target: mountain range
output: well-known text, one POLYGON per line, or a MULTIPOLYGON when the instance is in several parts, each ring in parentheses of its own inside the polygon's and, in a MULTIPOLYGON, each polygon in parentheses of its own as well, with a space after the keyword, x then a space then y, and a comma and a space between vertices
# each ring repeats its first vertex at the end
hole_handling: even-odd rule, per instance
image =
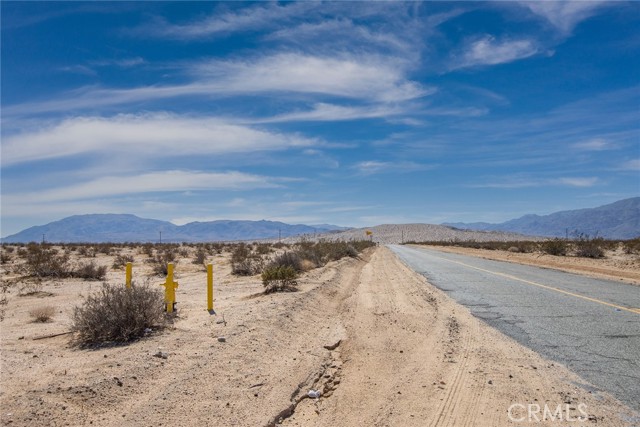
MULTIPOLYGON (((335 233, 351 229, 327 224, 311 225, 298 224, 294 225, 273 221, 220 220, 207 222, 193 222, 179 226, 167 221, 141 218, 131 214, 92 214, 71 216, 45 225, 32 227, 1 239, 7 243, 28 242, 32 241, 101 243, 107 242, 197 242, 272 239, 303 235, 313 236, 325 233, 335 233)), ((564 211, 541 216, 532 214, 498 224, 481 222, 473 223, 444 223, 445 226, 466 230, 511 232, 531 236, 560 237, 575 237, 580 235, 613 239, 627 239, 640 237, 640 196, 594 208, 564 211)), ((415 237, 406 235, 407 241, 415 237)))
POLYGON ((444 223, 447 225, 462 229, 489 231, 506 231, 529 235, 551 237, 576 237, 581 235, 592 237, 602 237, 610 239, 628 239, 640 237, 640 197, 634 197, 598 207, 584 209, 563 211, 541 216, 533 214, 526 215, 516 219, 496 224, 482 222, 470 223, 444 223))
POLYGON ((3 238, 2 241, 8 243, 42 241, 67 243, 72 242, 100 243, 109 242, 200 242, 282 238, 296 235, 324 233, 347 230, 349 228, 325 224, 319 225, 293 225, 275 221, 250 221, 222 220, 206 222, 193 222, 179 226, 167 221, 142 218, 128 214, 91 214, 71 216, 45 225, 31 227, 20 232, 3 238))

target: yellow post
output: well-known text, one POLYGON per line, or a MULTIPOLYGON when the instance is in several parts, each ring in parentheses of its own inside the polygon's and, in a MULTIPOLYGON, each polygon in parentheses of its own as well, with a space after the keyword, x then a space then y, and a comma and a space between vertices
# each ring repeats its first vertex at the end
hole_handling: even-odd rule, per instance
POLYGON ((207 293, 208 311, 213 311, 213 268, 212 264, 207 264, 207 293))
POLYGON ((127 288, 131 288, 132 276, 132 264, 131 262, 127 262, 126 267, 126 286, 127 288))
POLYGON ((165 283, 162 283, 161 286, 165 286, 165 297, 166 311, 170 313, 173 312, 175 300, 176 300, 175 289, 178 288, 179 284, 173 280, 174 268, 174 264, 169 262, 167 270, 168 271, 167 276, 165 283))

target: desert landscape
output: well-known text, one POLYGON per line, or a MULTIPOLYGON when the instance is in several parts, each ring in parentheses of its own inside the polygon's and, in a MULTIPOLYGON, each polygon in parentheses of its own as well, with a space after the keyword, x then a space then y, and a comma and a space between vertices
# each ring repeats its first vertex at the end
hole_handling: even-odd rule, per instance
MULTIPOLYGON (((498 426, 519 424, 513 420, 528 416, 524 407, 511 406, 521 401, 563 406, 564 416, 577 419, 587 407, 584 425, 631 426, 638 415, 605 393, 598 392, 560 364, 550 362, 486 325, 406 266, 386 247, 377 245, 320 266, 306 262, 295 292, 265 293, 260 274, 237 275, 237 245, 211 245, 174 245, 178 310, 163 329, 145 331, 144 337, 125 343, 79 344, 71 331, 74 308, 100 289, 103 281, 124 287, 125 273, 121 260, 133 260, 133 281, 162 289, 163 276, 154 271, 157 263, 149 262, 167 250, 161 245, 67 245, 50 247, 59 254, 68 253, 70 265, 106 266, 104 280, 40 278, 27 275, 24 245, 4 245, 2 268, 1 401, 3 426, 117 425, 148 426, 166 425, 283 426, 369 425, 382 426, 498 426), (207 311, 205 262, 214 264, 214 314, 207 311), (45 320, 35 317, 45 311, 45 320)), ((590 274, 607 275, 638 284, 638 255, 618 251, 601 260, 570 262, 578 258, 452 247, 444 248, 521 262, 534 262, 552 267, 557 263, 590 274)), ((256 244, 244 246, 268 261, 295 246, 256 244)))

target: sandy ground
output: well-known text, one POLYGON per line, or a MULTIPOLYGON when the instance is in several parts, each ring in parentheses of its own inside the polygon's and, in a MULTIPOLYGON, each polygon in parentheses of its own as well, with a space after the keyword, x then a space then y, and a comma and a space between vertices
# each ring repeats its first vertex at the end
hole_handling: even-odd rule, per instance
MULTIPOLYGON (((530 425, 525 408, 532 404, 535 418, 535 406, 562 409, 563 421, 538 422, 534 425, 582 425, 629 426, 637 415, 606 394, 588 391, 590 386, 563 367, 547 361, 474 318, 468 311, 404 266, 387 248, 369 249, 360 259, 344 259, 303 275, 299 292, 263 295, 259 277, 238 278, 231 275, 228 254, 211 258, 215 267, 215 316, 206 312, 206 274, 202 268, 182 259, 177 266, 179 314, 172 328, 128 345, 82 350, 72 346, 68 335, 39 339, 44 336, 68 331, 71 308, 100 283, 75 280, 45 283, 39 295, 17 296, 17 285, 9 288, 5 317, 2 322, 0 416, 3 426, 163 426, 219 425, 224 426, 478 426, 530 425), (29 313, 34 307, 55 305, 57 313, 51 323, 33 323, 29 313), (309 390, 321 391, 319 399, 308 398, 309 390), (565 421, 581 416, 586 413, 587 421, 565 421), (159 351, 166 353, 167 359, 153 356, 159 351)), ((148 266, 134 265, 135 280, 144 280, 148 266)), ((110 271, 108 281, 122 284, 123 270, 110 271)), ((108 265, 112 261, 104 256, 98 260, 108 265)))
POLYGON ((560 270, 598 278, 620 281, 640 286, 640 255, 634 254, 625 254, 621 249, 605 251, 605 258, 593 259, 570 256, 556 256, 543 253, 514 253, 506 251, 467 248, 448 246, 425 246, 438 250, 480 257, 488 259, 512 262, 560 270))

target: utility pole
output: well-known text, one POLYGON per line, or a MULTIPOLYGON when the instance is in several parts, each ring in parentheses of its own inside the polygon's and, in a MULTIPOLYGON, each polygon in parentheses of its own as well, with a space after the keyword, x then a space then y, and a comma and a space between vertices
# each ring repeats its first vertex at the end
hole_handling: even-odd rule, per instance
POLYGON ((163 232, 159 231, 159 242, 161 245, 162 241, 162 233, 163 232))
POLYGON ((42 237, 42 244, 46 243, 45 242, 45 234, 43 234, 42 237))
POLYGON ((404 229, 401 230, 402 232, 401 244, 404 244, 404 229))
POLYGON ((281 230, 279 227, 279 234, 278 243, 281 243, 281 230))

